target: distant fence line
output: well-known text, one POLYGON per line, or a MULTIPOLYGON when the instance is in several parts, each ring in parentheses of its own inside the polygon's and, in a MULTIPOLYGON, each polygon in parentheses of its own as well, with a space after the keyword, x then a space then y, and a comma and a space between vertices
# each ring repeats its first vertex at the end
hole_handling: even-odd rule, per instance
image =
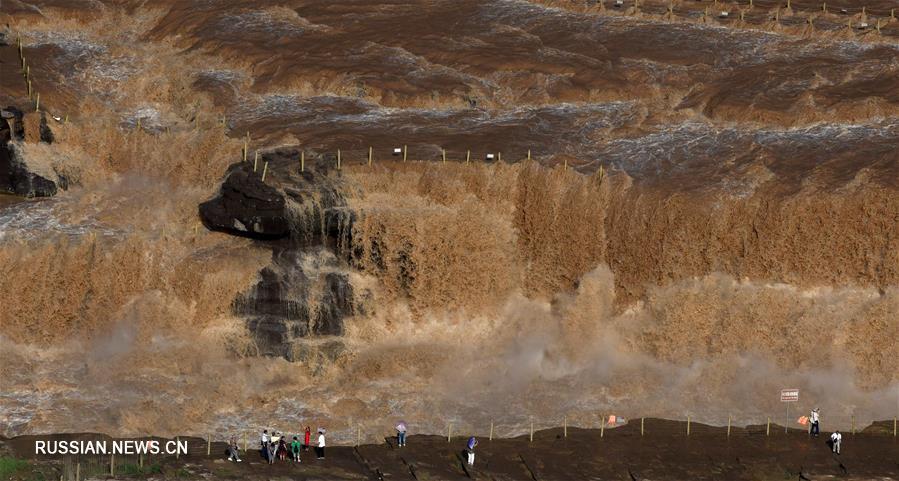
MULTIPOLYGON (((448 421, 444 432, 447 442, 463 441, 472 435, 486 437, 488 442, 499 438, 499 427, 512 428, 506 439, 526 436, 529 442, 541 442, 539 438, 535 439, 535 433, 551 429, 562 431, 558 434, 567 439, 570 429, 588 429, 594 431, 595 438, 604 439, 610 435, 614 436, 617 429, 631 424, 632 435, 642 437, 719 436, 725 439, 740 436, 759 436, 776 437, 807 432, 809 427, 799 425, 795 419, 787 419, 793 427, 775 424, 775 417, 766 416, 762 421, 741 427, 735 426, 731 415, 726 426, 714 426, 696 423, 691 415, 679 420, 656 418, 630 418, 625 420, 618 415, 603 415, 598 426, 583 427, 570 425, 567 415, 558 422, 538 427, 534 422, 497 424, 493 421, 479 429, 460 429, 456 423, 448 421)), ((151 474, 160 472, 162 459, 178 459, 182 454, 98 454, 94 455, 67 455, 62 457, 63 466, 61 480, 76 481, 99 476, 122 474, 151 474)), ((236 437, 239 446, 246 453, 259 449, 259 437, 262 427, 259 432, 232 434, 223 439, 212 435, 181 437, 170 439, 187 445, 186 458, 220 458, 226 456, 227 442, 232 436, 236 437)), ((850 429, 845 435, 852 436, 858 434, 862 428, 867 428, 863 434, 895 439, 899 430, 899 422, 895 416, 890 427, 887 420, 883 430, 870 428, 884 420, 858 423, 856 417, 849 417, 850 429)), ((354 438, 353 446, 359 446, 372 439, 379 443, 388 442, 395 433, 391 428, 364 436, 361 424, 342 430, 354 438)), ((832 417, 822 416, 822 433, 833 431, 827 427, 835 425, 831 421, 847 421, 841 417, 832 417)), ((302 439, 302 432, 283 431, 269 427, 270 433, 278 432, 290 437, 295 435, 302 439)), ((434 435, 437 433, 416 433, 410 430, 410 435, 419 434, 434 435)), ((329 442, 331 446, 348 445, 329 442)), ((164 438, 152 438, 164 441, 169 441, 164 438)))

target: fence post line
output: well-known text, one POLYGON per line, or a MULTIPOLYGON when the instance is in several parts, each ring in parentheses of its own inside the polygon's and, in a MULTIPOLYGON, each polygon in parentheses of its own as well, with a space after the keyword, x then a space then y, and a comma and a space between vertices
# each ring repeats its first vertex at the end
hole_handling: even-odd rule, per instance
POLYGON ((530 442, 533 442, 534 431, 534 427, 533 422, 530 422, 530 442))
POLYGON ((111 454, 110 463, 110 476, 114 477, 115 475, 115 453, 111 454))
POLYGON ((259 158, 259 154, 258 149, 255 153, 254 163, 253 172, 256 172, 257 170, 258 160, 259 158))
POLYGON ((357 430, 356 445, 357 447, 360 446, 361 442, 361 425, 357 425, 357 430))
POLYGON ((176 443, 176 459, 179 459, 180 455, 179 442, 179 438, 177 435, 175 439, 176 443))
POLYGON ((446 161, 446 149, 442 149, 442 162, 445 163, 446 161))
POLYGON ((300 156, 300 168, 301 166, 300 172, 304 172, 305 159, 305 155, 304 151, 301 151, 300 156))
POLYGON ((729 439, 731 432, 731 415, 728 416, 727 436, 729 439))
POLYGON ((467 150, 466 155, 466 164, 470 162, 470 150, 467 150))
POLYGON ((451 442, 452 432, 452 422, 448 423, 447 431, 447 435, 448 443, 451 442))
POLYGON ((36 95, 36 100, 35 111, 37 112, 39 111, 40 101, 40 95, 38 92, 36 95))
POLYGON ((248 139, 245 139, 245 141, 243 151, 243 161, 245 162, 247 161, 248 151, 248 139))
POLYGON ((337 170, 340 170, 341 168, 341 153, 340 149, 337 149, 337 170))
POLYGON ((144 464, 143 459, 143 454, 141 453, 139 453, 139 466, 142 470, 144 464))
POLYGON ((264 168, 261 180, 263 182, 265 181, 265 177, 266 177, 268 161, 267 160, 264 164, 264 168))
POLYGON ((604 430, 606 423, 606 418, 604 414, 601 414, 600 434, 600 437, 603 438, 604 436, 604 430))
POLYGON ((686 434, 688 436, 690 435, 691 421, 691 416, 688 415, 687 419, 686 434))
POLYGON ((567 414, 563 419, 563 437, 566 438, 567 438, 567 414))
POLYGON ((642 418, 641 416, 641 436, 645 435, 644 434, 644 424, 645 418, 642 418))
POLYGON ((498 152, 497 155, 497 162, 501 162, 502 161, 501 152, 498 152))
POLYGON ((767 418, 766 431, 766 436, 770 436, 770 417, 767 418))
POLYGON ((568 163, 567 159, 568 158, 564 159, 564 170, 567 171, 568 167, 568 163))
MULTIPOLYGON (((211 455, 211 434, 207 434, 207 456, 211 455)), ((264 176, 265 174, 263 172, 263 179, 264 181, 264 176)))
POLYGON ((528 149, 527 154, 527 160, 530 161, 531 159, 531 151, 532 150, 528 149))
POLYGON ((494 434, 494 422, 495 421, 491 420, 490 427, 489 440, 492 441, 494 434))
POLYGON ((371 166, 372 164, 372 162, 373 150, 371 146, 369 147, 368 156, 368 165, 371 166))
POLYGON ((894 438, 897 437, 897 417, 894 417, 894 431, 893 429, 894 438))
POLYGON ((403 162, 406 162, 407 160, 407 145, 404 144, 403 149, 403 162))
POLYGON ((80 481, 80 462, 79 462, 75 464, 77 465, 76 466, 75 481, 80 481))

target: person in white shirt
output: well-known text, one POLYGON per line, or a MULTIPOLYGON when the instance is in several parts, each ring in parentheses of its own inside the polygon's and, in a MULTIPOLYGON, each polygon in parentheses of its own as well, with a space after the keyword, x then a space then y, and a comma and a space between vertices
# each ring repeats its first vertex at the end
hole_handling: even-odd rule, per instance
POLYGON ((318 431, 318 437, 316 449, 317 459, 325 459, 325 446, 326 446, 324 430, 320 428, 318 431))
POLYGON ((835 431, 831 436, 832 448, 834 453, 839 455, 840 453, 842 435, 839 431, 835 431))
POLYGON ((815 435, 813 436, 818 437, 819 433, 819 408, 816 408, 811 411, 809 418, 810 424, 810 432, 809 430, 810 435, 815 435))

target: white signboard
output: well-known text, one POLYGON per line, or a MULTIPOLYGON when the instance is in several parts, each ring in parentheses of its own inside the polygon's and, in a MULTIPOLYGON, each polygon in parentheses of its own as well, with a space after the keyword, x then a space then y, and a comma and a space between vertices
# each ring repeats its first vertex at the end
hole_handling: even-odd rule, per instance
POLYGON ((799 389, 783 389, 781 392, 781 402, 799 402, 799 389))

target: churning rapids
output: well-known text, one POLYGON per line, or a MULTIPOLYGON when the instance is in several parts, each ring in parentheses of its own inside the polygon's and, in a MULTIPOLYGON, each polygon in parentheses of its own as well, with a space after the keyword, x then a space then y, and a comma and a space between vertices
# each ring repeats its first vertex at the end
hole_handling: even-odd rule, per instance
POLYGON ((124 436, 249 432, 259 426, 327 425, 338 442, 352 439, 359 425, 373 435, 403 417, 416 432, 441 432, 449 421, 460 431, 482 432, 495 420, 501 436, 562 423, 594 427, 602 413, 750 424, 783 414, 778 390, 795 387, 836 426, 894 417, 899 404, 899 21, 889 19, 890 1, 871 1, 866 13, 836 1, 827 15, 802 0, 770 20, 776 4, 760 0, 737 22, 742 5, 718 3, 733 12, 728 20, 704 17, 701 2, 675 2, 674 18, 651 0, 638 12, 565 1, 256 1, 178 2, 17 0, 0 3, 0 104, 26 111, 12 131, 3 124, 3 161, 23 164, 58 187, 48 199, 0 198, 0 434, 94 431, 124 436), (21 72, 18 38, 47 124, 43 129, 21 72))

